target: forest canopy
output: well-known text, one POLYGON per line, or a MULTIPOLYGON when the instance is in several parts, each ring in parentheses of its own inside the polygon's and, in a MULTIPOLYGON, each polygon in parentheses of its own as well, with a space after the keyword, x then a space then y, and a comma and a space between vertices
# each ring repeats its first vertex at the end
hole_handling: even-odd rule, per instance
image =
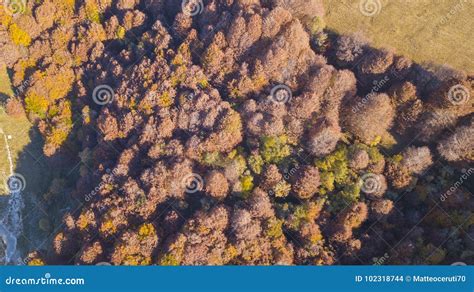
POLYGON ((31 251, 29 264, 94 264, 105 262, 119 265, 292 265, 374 264, 383 256, 385 264, 448 264, 458 261, 474 264, 474 199, 471 193, 474 155, 474 74, 447 69, 442 77, 388 48, 374 49, 362 34, 338 35, 325 28, 323 3, 318 0, 44 0, 25 2, 19 11, 0 10, 0 46, 17 95, 4 102, 9 115, 25 115, 36 125, 44 140, 43 152, 54 168, 66 161, 80 165, 72 176, 63 172, 50 186, 52 196, 69 195, 80 203, 81 208, 64 212, 49 247, 31 251))

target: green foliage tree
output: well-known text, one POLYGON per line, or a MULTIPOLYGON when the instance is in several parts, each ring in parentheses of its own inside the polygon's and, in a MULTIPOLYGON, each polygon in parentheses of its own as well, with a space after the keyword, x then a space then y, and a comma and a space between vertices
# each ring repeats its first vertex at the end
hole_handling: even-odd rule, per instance
POLYGON ((278 137, 263 137, 261 141, 261 155, 265 163, 278 163, 291 154, 291 149, 288 143, 287 136, 283 135, 278 137))

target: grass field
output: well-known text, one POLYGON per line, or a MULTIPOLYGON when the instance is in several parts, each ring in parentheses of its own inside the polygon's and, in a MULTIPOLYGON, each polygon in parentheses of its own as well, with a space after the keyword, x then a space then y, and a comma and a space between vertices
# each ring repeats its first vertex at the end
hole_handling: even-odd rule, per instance
MULTIPOLYGON (((25 204, 22 214, 24 232, 18 239, 18 247, 22 254, 39 247, 49 237, 49 232, 44 231, 37 226, 40 219, 49 217, 45 208, 41 203, 42 195, 48 187, 51 180, 51 170, 44 162, 44 158, 42 150, 43 143, 39 133, 32 125, 26 117, 22 117, 14 118, 7 115, 0 103, 0 127, 6 135, 9 146, 12 153, 14 172, 19 174, 25 178, 25 190, 23 193, 24 204, 25 204)), ((6 152, 4 135, 0 133, 0 196, 8 193, 5 183, 10 171, 8 157, 6 152)), ((13 95, 10 83, 9 77, 4 67, 0 66, 0 96, 3 102, 5 98, 13 95)), ((0 197, 0 214, 4 215, 4 212, 8 206, 8 196, 0 197)))
MULTIPOLYGON (((22 117, 14 118, 7 115, 4 110, 0 105, 0 128, 7 137, 7 140, 12 154, 12 158, 14 166, 14 172, 21 155, 23 160, 26 154, 24 151, 26 146, 31 144, 31 124, 26 117, 22 117)), ((9 164, 5 143, 4 135, 0 132, 0 194, 6 194, 6 188, 4 183, 6 178, 10 175, 9 164)), ((10 85, 10 81, 5 66, 0 66, 0 94, 3 100, 4 98, 14 95, 10 85)))
POLYGON ((9 96, 13 95, 13 92, 10 84, 10 80, 8 75, 7 72, 5 64, 1 64, 0 62, 0 94, 7 95, 5 96, 9 96))
MULTIPOLYGON (((31 126, 30 122, 25 117, 21 118, 12 118, 8 116, 0 110, 0 127, 8 138, 7 139, 9 145, 12 153, 12 157, 14 166, 15 166, 20 154, 23 150, 31 141, 29 133, 31 126)), ((9 174, 9 163, 7 158, 7 154, 5 146, 5 140, 2 133, 0 136, 0 175, 2 183, 9 174)), ((1 194, 3 189, 3 184, 1 184, 0 189, 1 194)))
POLYGON ((351 0, 324 0, 326 12, 326 21, 328 28, 338 33, 345 34, 353 32, 362 32, 372 43, 376 47, 383 47, 394 48, 398 54, 405 55, 422 64, 446 65, 470 72, 474 72, 474 39, 473 35, 474 21, 474 0, 351 0))

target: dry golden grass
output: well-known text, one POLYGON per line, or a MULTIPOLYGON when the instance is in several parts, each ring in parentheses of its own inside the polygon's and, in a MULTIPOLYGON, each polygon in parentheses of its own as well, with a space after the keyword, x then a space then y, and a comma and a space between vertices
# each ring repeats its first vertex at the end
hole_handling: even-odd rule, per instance
MULTIPOLYGON (((5 134, 12 154, 12 158, 15 172, 16 164, 20 156, 20 154, 27 155, 22 153, 26 146, 31 143, 30 130, 32 125, 25 116, 14 118, 7 115, 4 110, 0 105, 0 128, 4 133, 0 133, 0 195, 7 193, 7 192, 4 182, 10 174, 9 164, 4 135, 5 134)), ((0 66, 0 92, 2 99, 14 95, 10 85, 10 81, 5 66, 0 66)))
MULTIPOLYGON (((31 124, 26 117, 13 118, 5 114, 2 108, 0 108, 0 129, 2 129, 6 136, 12 155, 13 164, 15 168, 20 155, 26 146, 31 142, 30 133, 31 124)), ((5 145, 4 135, 0 133, 0 181, 3 182, 10 174, 8 158, 5 145)), ((2 182, 0 185, 0 194, 5 193, 4 185, 2 182)))
POLYGON ((345 0, 323 0, 326 8, 326 21, 328 28, 342 34, 360 31, 370 40, 375 47, 395 48, 398 54, 407 56, 421 64, 448 65, 452 67, 474 73, 474 38, 473 34, 474 22, 474 0, 345 0), (377 13, 372 16, 367 16, 362 13, 360 7, 362 1, 369 8, 375 3, 377 13))
POLYGON ((11 96, 13 93, 12 88, 11 90, 11 85, 9 77, 7 73, 5 64, 1 64, 0 62, 0 94, 3 94, 7 96, 11 96))

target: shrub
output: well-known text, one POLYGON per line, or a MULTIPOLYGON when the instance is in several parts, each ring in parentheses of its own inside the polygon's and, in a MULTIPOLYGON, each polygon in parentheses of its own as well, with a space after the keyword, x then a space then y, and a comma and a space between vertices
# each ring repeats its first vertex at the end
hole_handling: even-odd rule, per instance
POLYGON ((9 116, 14 117, 20 117, 24 115, 25 113, 22 104, 20 100, 13 98, 9 98, 6 105, 6 112, 9 116))

